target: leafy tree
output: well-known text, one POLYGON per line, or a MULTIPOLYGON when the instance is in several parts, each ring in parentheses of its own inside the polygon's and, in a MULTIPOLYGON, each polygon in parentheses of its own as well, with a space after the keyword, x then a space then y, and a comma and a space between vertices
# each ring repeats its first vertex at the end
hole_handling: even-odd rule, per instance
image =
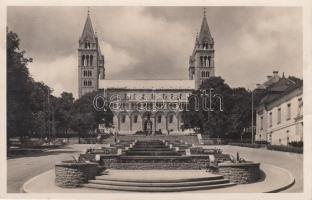
POLYGON ((73 108, 74 104, 74 98, 72 93, 64 92, 63 91, 60 98, 57 98, 55 108, 55 113, 56 127, 58 132, 61 132, 67 134, 67 133, 70 128, 71 123, 72 119, 73 108))
POLYGON ((31 128, 31 124, 30 122, 32 113, 31 112, 31 94, 33 85, 33 81, 29 74, 27 66, 28 63, 32 62, 32 58, 27 58, 24 56, 25 52, 20 50, 20 40, 17 34, 12 32, 8 32, 7 35, 7 129, 8 149, 9 147, 9 138, 15 136, 23 137, 29 135, 31 128))
POLYGON ((31 104, 31 110, 32 114, 31 121, 31 132, 36 136, 40 135, 42 137, 49 136, 48 134, 51 128, 51 121, 50 123, 51 117, 51 102, 55 97, 51 96, 52 90, 50 87, 46 85, 42 82, 33 82, 32 87, 31 96, 30 94, 31 104))
POLYGON ((184 124, 182 128, 190 128, 199 129, 200 132, 211 137, 230 138, 238 138, 245 127, 247 127, 250 122, 251 110, 251 94, 243 88, 236 88, 232 89, 229 85, 227 85, 221 77, 213 77, 203 82, 199 90, 193 92, 189 99, 189 110, 184 110, 182 117, 184 124), (205 96, 206 102, 204 99, 205 96), (196 110, 197 103, 198 105, 196 110))
POLYGON ((94 108, 93 104, 94 98, 100 92, 95 92, 87 93, 79 99, 74 102, 73 109, 73 113, 72 117, 71 128, 79 134, 79 140, 82 135, 85 135, 92 132, 93 132, 97 129, 99 124, 103 124, 107 127, 108 127, 112 124, 113 118, 113 114, 109 108, 105 111, 104 110, 98 111, 94 108))

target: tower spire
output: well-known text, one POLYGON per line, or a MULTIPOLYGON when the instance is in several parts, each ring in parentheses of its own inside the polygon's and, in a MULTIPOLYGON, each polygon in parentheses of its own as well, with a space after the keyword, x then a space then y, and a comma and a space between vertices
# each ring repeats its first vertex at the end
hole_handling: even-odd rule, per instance
POLYGON ((87 16, 84 27, 82 34, 80 38, 80 40, 84 40, 87 39, 91 41, 95 41, 95 37, 96 37, 93 29, 90 15, 90 10, 88 6, 87 16))
POLYGON ((203 18, 200 31, 199 36, 199 41, 200 43, 204 43, 204 41, 213 43, 213 39, 210 32, 206 16, 206 8, 204 8, 203 14, 203 18))

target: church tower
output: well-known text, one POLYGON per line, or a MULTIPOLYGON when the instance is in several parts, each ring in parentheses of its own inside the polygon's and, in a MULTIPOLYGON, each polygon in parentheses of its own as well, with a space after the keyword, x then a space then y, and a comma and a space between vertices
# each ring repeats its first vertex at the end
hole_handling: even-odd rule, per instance
POLYGON ((212 76, 215 76, 214 52, 214 40, 212 36, 211 35, 206 17, 206 13, 204 9, 204 14, 199 35, 197 33, 194 48, 189 60, 189 79, 191 80, 195 80, 195 84, 197 90, 200 86, 203 82, 205 80, 212 76))
POLYGON ((82 34, 79 40, 78 57, 78 78, 79 86, 78 90, 79 98, 85 94, 91 92, 98 90, 99 83, 99 79, 104 79, 105 77, 104 59, 104 55, 102 55, 97 36, 93 29, 90 16, 89 9, 82 34))

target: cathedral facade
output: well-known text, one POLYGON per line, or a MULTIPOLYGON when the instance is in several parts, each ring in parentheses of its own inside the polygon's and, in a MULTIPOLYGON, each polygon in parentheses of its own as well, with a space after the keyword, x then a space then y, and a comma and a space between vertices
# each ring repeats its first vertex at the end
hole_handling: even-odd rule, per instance
POLYGON ((111 102, 111 108, 114 114, 113 124, 120 134, 134 134, 139 132, 143 132, 149 134, 187 134, 190 132, 181 129, 182 124, 182 112, 187 104, 189 95, 195 90, 199 88, 202 82, 210 77, 215 76, 214 49, 214 41, 211 35, 205 13, 204 14, 200 31, 196 36, 194 48, 189 60, 189 79, 181 80, 110 80, 105 77, 104 57, 101 52, 97 36, 93 29, 89 12, 81 36, 79 40, 78 59, 79 98, 89 92, 101 90, 105 96, 111 102))

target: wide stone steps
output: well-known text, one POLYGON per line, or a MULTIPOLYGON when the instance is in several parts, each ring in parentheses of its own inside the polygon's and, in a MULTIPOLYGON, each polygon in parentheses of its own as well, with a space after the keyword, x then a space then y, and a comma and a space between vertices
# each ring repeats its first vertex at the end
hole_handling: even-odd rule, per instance
POLYGON ((195 170, 193 175, 189 172, 185 172, 181 171, 182 174, 176 172, 172 172, 164 171, 164 173, 157 171, 150 170, 146 173, 153 173, 142 177, 134 175, 137 173, 129 171, 129 177, 122 177, 125 175, 125 171, 115 171, 111 174, 108 172, 103 172, 102 175, 95 177, 95 180, 89 180, 88 184, 83 184, 83 187, 91 188, 95 189, 114 190, 124 191, 143 192, 178 192, 185 191, 202 190, 206 190, 234 186, 235 184, 226 179, 221 175, 206 175, 208 174, 201 172, 195 170), (173 175, 172 179, 165 174, 171 174, 173 175), (203 173, 202 176, 199 175, 203 173), (178 176, 181 178, 176 178, 178 176))
POLYGON ((144 192, 177 192, 188 191, 201 190, 205 190, 221 188, 233 186, 236 184, 232 183, 218 183, 205 185, 201 185, 191 186, 193 185, 187 186, 170 186, 172 187, 164 186, 143 186, 145 187, 139 186, 127 186, 113 185, 89 183, 83 185, 84 187, 96 189, 114 190, 123 191, 144 192))
POLYGON ((133 150, 126 152, 126 155, 132 156, 130 155, 137 156, 177 156, 181 155, 177 152, 173 151, 131 151, 133 150))
POLYGON ((173 150, 168 147, 158 148, 154 148, 148 147, 150 148, 144 147, 145 148, 139 147, 133 147, 130 149, 128 150, 139 151, 171 151, 173 150))
POLYGON ((95 179, 98 180, 115 181, 128 182, 132 182, 151 183, 176 183, 187 182, 204 181, 208 181, 225 180, 223 176, 221 175, 208 176, 192 178, 188 178, 170 179, 142 179, 136 178, 138 179, 130 178, 119 178, 121 177, 115 178, 108 176, 110 174, 106 171, 103 171, 100 176, 96 176, 95 179))
POLYGON ((144 145, 140 145, 136 144, 132 147, 135 148, 165 148, 169 147, 163 144, 159 145, 161 144, 156 144, 144 145))

